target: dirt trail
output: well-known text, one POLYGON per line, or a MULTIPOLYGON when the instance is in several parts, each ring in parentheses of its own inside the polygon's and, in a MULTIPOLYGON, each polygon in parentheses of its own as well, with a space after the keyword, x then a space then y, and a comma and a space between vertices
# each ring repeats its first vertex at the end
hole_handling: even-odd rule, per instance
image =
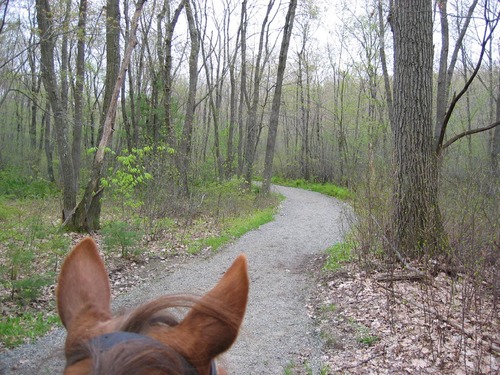
MULTIPOLYGON (((346 216, 349 210, 346 205, 336 200, 317 193, 286 187, 273 187, 286 197, 274 221, 246 234, 233 244, 206 259, 196 259, 176 267, 174 272, 156 276, 115 300, 113 306, 115 310, 131 307, 165 293, 184 292, 204 293, 213 286, 238 254, 242 252, 247 254, 250 269, 251 287, 248 307, 242 331, 237 342, 224 357, 225 367, 233 374, 243 375, 266 374, 284 374, 287 367, 305 358, 311 367, 314 374, 318 374, 321 364, 321 341, 311 319, 307 315, 306 299, 310 289, 314 287, 307 267, 311 259, 322 253, 326 248, 341 240, 347 228, 346 216)), ((62 347, 65 333, 60 329, 38 340, 36 344, 23 346, 15 350, 0 354, 0 374, 61 374, 64 364, 57 349, 62 347)))

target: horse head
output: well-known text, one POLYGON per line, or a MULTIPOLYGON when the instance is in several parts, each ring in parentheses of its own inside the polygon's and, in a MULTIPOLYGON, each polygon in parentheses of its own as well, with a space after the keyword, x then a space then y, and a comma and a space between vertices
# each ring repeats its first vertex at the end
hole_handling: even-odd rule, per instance
POLYGON ((67 332, 65 347, 66 362, 65 375, 95 374, 179 374, 207 375, 224 374, 224 370, 215 364, 215 358, 230 348, 236 339, 245 313, 248 296, 249 282, 246 257, 242 254, 237 258, 214 288, 200 298, 181 295, 166 295, 144 304, 126 314, 114 317, 111 312, 111 293, 108 275, 95 243, 91 238, 85 238, 73 249, 64 261, 59 277, 56 294, 58 312, 67 332), (168 311, 180 307, 190 309, 181 321, 168 311))

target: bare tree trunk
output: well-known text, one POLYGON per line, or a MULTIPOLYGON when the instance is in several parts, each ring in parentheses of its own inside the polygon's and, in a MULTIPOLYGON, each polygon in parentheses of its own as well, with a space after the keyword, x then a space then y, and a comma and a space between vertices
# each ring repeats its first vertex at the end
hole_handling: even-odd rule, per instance
POLYGON ((246 34, 248 18, 247 17, 247 1, 243 0, 241 8, 240 30, 241 36, 241 56, 240 91, 238 113, 238 125, 239 131, 237 152, 238 154, 238 165, 237 174, 239 178, 243 174, 244 156, 244 144, 246 140, 244 129, 243 112, 244 107, 248 108, 250 107, 248 97, 246 81, 247 81, 246 49, 246 40, 247 34, 246 34))
POLYGON ((87 0, 81 0, 79 8, 79 18, 77 31, 78 35, 76 67, 75 101, 75 120, 73 132, 72 157, 74 170, 74 180, 75 188, 78 189, 78 182, 81 163, 82 130, 83 120, 83 99, 85 72, 85 37, 87 13, 87 0))
POLYGON ((54 170, 53 165, 53 151, 51 123, 51 116, 50 103, 48 100, 46 103, 45 113, 42 122, 42 126, 46 127, 45 128, 44 135, 44 149, 47 161, 47 173, 50 181, 55 182, 54 170))
POLYGON ((260 84, 262 76, 262 71, 265 64, 262 60, 263 54, 265 35, 265 31, 268 23, 269 15, 274 4, 274 0, 270 0, 268 4, 266 14, 262 23, 258 51, 256 58, 254 69, 253 94, 251 105, 248 112, 246 124, 246 139, 244 152, 243 169, 243 175, 245 187, 250 189, 253 176, 253 170, 255 154, 259 130, 257 114, 258 107, 260 96, 260 84))
POLYGON ((392 219, 395 248, 408 257, 431 256, 444 250, 444 231, 439 210, 437 195, 438 189, 438 180, 437 159, 433 145, 432 106, 432 64, 433 60, 432 23, 432 0, 396 0, 393 10, 392 23, 394 34, 394 166, 395 170, 392 219))
MULTIPOLYGON (((227 152, 225 165, 226 179, 231 178, 234 172, 234 134, 236 129, 237 119, 236 115, 237 113, 237 103, 236 101, 237 89, 235 68, 239 45, 239 41, 242 29, 240 25, 238 30, 235 45, 235 49, 232 56, 230 55, 229 46, 229 42, 225 44, 227 49, 226 54, 228 57, 228 66, 230 81, 229 123, 227 145, 227 152)), ((226 30, 226 40, 230 41, 230 22, 228 18, 226 30)), ((243 106, 241 102, 239 106, 243 106)))
POLYGON ((379 30, 379 36, 380 44, 379 51, 382 69, 384 80, 384 84, 386 99, 387 106, 388 110, 389 122, 392 127, 393 121, 393 104, 392 93, 387 65, 387 62, 385 50, 385 28, 383 14, 382 4, 382 0, 379 0, 378 3, 379 30))
MULTIPOLYGON (((493 131, 493 136, 491 144, 491 165, 492 173, 494 177, 499 178, 500 176, 500 126, 497 126, 493 131)), ((497 88, 496 107, 496 121, 499 122, 500 120, 500 74, 497 88)))
POLYGON ((184 0, 184 5, 188 22, 189 31, 191 42, 191 47, 189 59, 189 75, 188 96, 186 106, 185 118, 184 123, 179 150, 179 161, 178 165, 180 177, 181 189, 181 193, 185 196, 189 196, 189 189, 188 176, 189 170, 193 127, 196 104, 196 98, 198 74, 198 58, 200 46, 199 34, 195 22, 191 5, 190 0, 184 0))
POLYGON ((447 0, 441 0, 439 4, 441 27, 441 42, 442 44, 440 57, 436 99, 436 116, 434 133, 435 143, 438 144, 444 123, 448 105, 450 88, 459 51, 472 17, 472 15, 477 5, 478 0, 474 0, 470 6, 462 28, 459 32, 459 36, 457 40, 449 64, 448 61, 449 39, 449 33, 447 7, 447 0))
POLYGON ((185 5, 185 1, 181 0, 171 19, 170 16, 170 9, 169 0, 165 0, 165 10, 168 22, 166 29, 165 42, 165 52, 162 73, 164 91, 163 102, 165 120, 165 126, 167 134, 167 143, 169 147, 175 148, 177 147, 174 129, 171 117, 172 113, 172 104, 171 102, 172 96, 172 43, 173 35, 179 16, 185 5))
POLYGON ((283 36, 279 58, 276 84, 273 99, 269 124, 269 129, 266 150, 264 170, 264 179, 261 190, 263 194, 269 194, 272 174, 276 140, 280 109, 281 101, 282 88, 290 40, 292 33, 296 7, 297 5, 297 0, 291 0, 289 6, 283 31, 283 36))
POLYGON ((71 154, 70 145, 68 139, 67 115, 62 103, 61 92, 56 79, 55 60, 54 52, 55 42, 53 28, 52 12, 48 0, 36 0, 38 26, 41 34, 40 46, 41 50, 41 62, 42 78, 52 110, 54 118, 54 124, 61 168, 61 176, 63 188, 63 203, 62 216, 63 220, 70 216, 76 204, 76 191, 74 183, 74 172, 71 154))

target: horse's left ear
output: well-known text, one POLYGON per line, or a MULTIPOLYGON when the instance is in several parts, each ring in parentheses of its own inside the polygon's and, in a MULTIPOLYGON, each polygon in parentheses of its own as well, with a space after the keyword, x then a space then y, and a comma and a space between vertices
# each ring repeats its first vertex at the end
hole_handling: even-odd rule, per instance
POLYGON ((93 239, 89 237, 78 243, 65 260, 60 272, 56 294, 57 298, 57 307, 62 322, 70 333, 72 324, 76 318, 85 319, 90 322, 103 321, 110 319, 111 315, 110 303, 111 297, 109 281, 107 273, 103 262, 98 252, 97 247, 93 239))

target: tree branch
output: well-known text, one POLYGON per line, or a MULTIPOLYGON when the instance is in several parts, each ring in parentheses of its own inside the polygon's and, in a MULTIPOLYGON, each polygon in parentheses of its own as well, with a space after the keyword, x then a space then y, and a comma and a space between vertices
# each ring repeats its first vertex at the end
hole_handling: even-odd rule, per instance
POLYGON ((457 94, 455 94, 446 113, 442 123, 441 128, 440 134, 437 142, 436 149, 436 153, 439 155, 445 147, 443 146, 444 138, 449 121, 452 113, 456 105, 461 98, 467 91, 470 86, 479 72, 483 59, 488 41, 492 38, 494 30, 498 24, 498 16, 494 22, 487 20, 487 24, 490 24, 490 28, 486 27, 484 32, 483 41, 481 44, 481 50, 479 58, 475 68, 472 74, 467 81, 461 91, 457 94))
POLYGON ((486 131, 494 128, 499 125, 500 125, 500 121, 497 121, 487 126, 482 128, 472 129, 459 134, 453 137, 441 146, 440 149, 443 150, 455 142, 464 137, 470 135, 477 133, 486 131))

